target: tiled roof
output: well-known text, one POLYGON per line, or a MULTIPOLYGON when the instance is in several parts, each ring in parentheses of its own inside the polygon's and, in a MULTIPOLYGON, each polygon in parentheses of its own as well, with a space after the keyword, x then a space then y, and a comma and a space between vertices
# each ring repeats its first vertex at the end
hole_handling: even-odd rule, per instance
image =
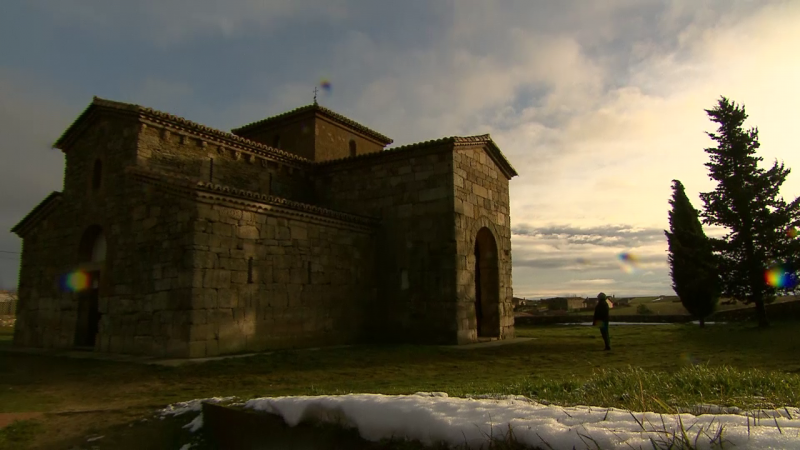
POLYGON ((257 203, 289 209, 302 213, 325 217, 366 226, 373 226, 378 224, 380 219, 332 210, 309 204, 294 201, 279 197, 207 182, 199 182, 160 173, 138 166, 129 166, 125 171, 139 178, 139 179, 148 180, 174 188, 174 190, 186 192, 191 191, 199 191, 249 202, 257 203))
POLYGON ((11 232, 16 234, 21 237, 25 234, 27 230, 43 219, 53 211, 60 201, 62 193, 58 192, 52 192, 26 215, 21 221, 10 230, 11 232))
POLYGON ((484 135, 464 136, 454 136, 419 142, 393 148, 389 148, 379 152, 367 153, 359 155, 319 162, 316 163, 317 166, 328 166, 337 164, 348 161, 376 158, 388 154, 395 154, 418 149, 430 147, 434 147, 445 144, 450 144, 456 147, 465 147, 479 145, 486 145, 489 154, 495 161, 509 179, 519 174, 516 171, 500 150, 492 140, 489 134, 484 135))
MULTIPOLYGON (((509 179, 519 175, 492 140, 489 134, 470 136, 455 136, 420 142, 388 149, 382 151, 320 162, 314 162, 300 156, 250 140, 234 134, 222 131, 190 121, 181 117, 133 104, 113 101, 95 97, 92 102, 54 144, 55 148, 63 149, 72 136, 76 136, 85 124, 85 119, 93 114, 97 108, 108 108, 119 112, 135 114, 157 120, 165 121, 203 134, 232 142, 250 151, 309 165, 326 166, 347 161, 379 157, 381 155, 398 153, 426 147, 448 144, 458 147, 485 145, 489 154, 509 179)), ((369 132, 375 138, 384 140, 388 145, 392 140, 326 108, 313 104, 233 130, 235 132, 241 132, 266 122, 313 110, 326 114, 365 133, 369 132)))
POLYGON ((150 108, 132 104, 120 102, 94 97, 92 102, 55 143, 53 147, 62 149, 69 139, 79 128, 84 119, 90 116, 98 107, 107 108, 122 112, 134 113, 138 115, 168 122, 210 136, 225 140, 230 141, 257 153, 265 153, 291 160, 304 163, 310 163, 311 161, 303 157, 250 140, 237 135, 219 130, 188 120, 184 118, 150 108))
POLYGON ((390 138, 329 109, 315 103, 308 105, 258 121, 249 124, 232 130, 236 134, 242 134, 266 124, 279 121, 290 117, 312 111, 317 112, 334 120, 350 127, 387 145, 394 141, 390 138))

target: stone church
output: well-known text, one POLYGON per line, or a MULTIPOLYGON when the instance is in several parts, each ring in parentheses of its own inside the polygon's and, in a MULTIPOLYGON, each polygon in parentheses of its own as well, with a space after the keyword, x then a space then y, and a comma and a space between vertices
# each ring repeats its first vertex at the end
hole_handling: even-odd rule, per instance
POLYGON ((285 348, 372 342, 439 344, 461 344, 514 337, 511 277, 509 180, 518 174, 488 135, 451 137, 392 148, 390 138, 315 103, 225 133, 154 109, 96 98, 54 144, 66 157, 63 191, 50 194, 11 230, 23 239, 14 345, 28 347, 92 349, 101 352, 150 355, 158 357, 201 357, 285 348))

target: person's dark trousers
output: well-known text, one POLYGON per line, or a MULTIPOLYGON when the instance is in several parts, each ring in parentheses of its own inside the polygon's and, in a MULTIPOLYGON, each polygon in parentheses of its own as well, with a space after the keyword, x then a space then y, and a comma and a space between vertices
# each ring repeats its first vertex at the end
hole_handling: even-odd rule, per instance
POLYGON ((610 345, 609 326, 608 322, 604 322, 601 326, 600 328, 601 334, 605 344, 605 350, 610 350, 610 345))

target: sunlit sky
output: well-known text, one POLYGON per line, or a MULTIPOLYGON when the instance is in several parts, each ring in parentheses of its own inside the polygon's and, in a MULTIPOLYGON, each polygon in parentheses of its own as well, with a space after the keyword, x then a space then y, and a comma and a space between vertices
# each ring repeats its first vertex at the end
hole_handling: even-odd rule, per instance
MULTIPOLYGON (((395 146, 446 136, 489 133, 520 174, 510 183, 514 296, 530 298, 569 294, 671 295, 666 238, 672 179, 681 179, 695 208, 703 207, 698 194, 715 188, 707 176, 705 147, 713 145, 704 132, 715 130, 705 113, 723 95, 746 106, 750 126, 758 126, 764 167, 777 159, 800 171, 800 145, 794 137, 800 101, 800 1, 678 1, 632 0, 609 1, 455 0, 430 1, 178 0, 60 0, 5 0, 0 26, 0 288, 16 286, 21 240, 8 231, 51 191, 62 189, 64 157, 50 146, 95 96, 147 106, 226 130, 312 102, 314 85, 329 79, 333 89, 319 98, 321 104, 394 138, 395 146), (639 258, 638 271, 621 270, 616 255, 627 251, 639 258)), ((800 194, 800 173, 792 173, 780 193, 789 200, 800 194)))

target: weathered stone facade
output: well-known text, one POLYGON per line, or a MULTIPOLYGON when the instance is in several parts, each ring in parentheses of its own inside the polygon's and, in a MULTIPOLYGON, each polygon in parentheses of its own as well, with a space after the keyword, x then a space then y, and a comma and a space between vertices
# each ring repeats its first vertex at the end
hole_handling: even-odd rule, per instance
POLYGON ((98 351, 176 357, 198 357, 281 348, 365 342, 468 343, 484 338, 514 337, 511 284, 509 179, 517 174, 488 136, 448 138, 385 150, 391 139, 315 104, 225 133, 150 109, 97 98, 54 145, 66 154, 64 190, 48 197, 12 230, 23 238, 15 345, 57 348, 88 345, 98 351), (89 277, 67 279, 63 276, 78 273, 89 277))

